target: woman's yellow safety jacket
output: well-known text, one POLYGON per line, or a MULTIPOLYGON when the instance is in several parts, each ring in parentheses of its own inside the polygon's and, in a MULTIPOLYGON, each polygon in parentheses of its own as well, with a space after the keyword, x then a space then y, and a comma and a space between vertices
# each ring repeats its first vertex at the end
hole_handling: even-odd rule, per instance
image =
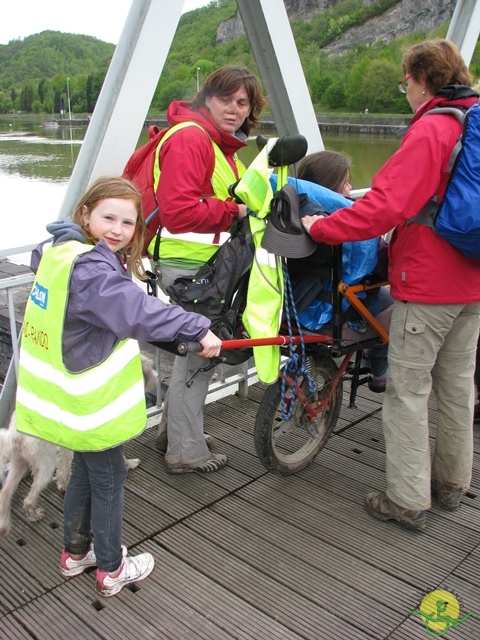
MULTIPOLYGON (((184 261, 189 263, 186 268, 193 270, 200 268, 218 249, 218 244, 214 244, 215 234, 204 234, 192 233, 172 234, 162 227, 161 232, 159 253, 160 257, 160 264, 179 267, 184 261)), ((215 157, 215 165, 212 177, 212 185, 214 192, 214 198, 225 200, 230 197, 228 187, 237 181, 237 177, 220 148, 210 137, 205 129, 195 122, 183 122, 171 127, 165 134, 157 146, 155 153, 154 168, 154 181, 153 188, 156 193, 160 181, 161 173, 159 160, 160 150, 164 142, 172 136, 175 132, 187 127, 195 126, 201 129, 210 138, 215 157)), ((239 178, 245 174, 245 167, 235 154, 235 161, 239 178)), ((158 238, 154 236, 148 248, 148 255, 155 256, 155 244, 158 238)))

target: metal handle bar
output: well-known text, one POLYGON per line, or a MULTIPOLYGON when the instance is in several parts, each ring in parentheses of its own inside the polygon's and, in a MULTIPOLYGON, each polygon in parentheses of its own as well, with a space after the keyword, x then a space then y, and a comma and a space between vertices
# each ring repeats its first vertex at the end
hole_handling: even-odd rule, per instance
MULTIPOLYGON (((281 346, 287 346, 290 344, 299 344, 302 340, 306 343, 317 343, 321 342, 328 343, 332 343, 332 337, 320 334, 315 335, 293 336, 275 336, 262 338, 248 339, 250 338, 226 340, 222 341, 222 350, 244 349, 245 348, 276 345, 281 346)), ((199 342, 179 342, 176 346, 179 355, 185 355, 189 353, 201 352, 202 348, 199 342)))

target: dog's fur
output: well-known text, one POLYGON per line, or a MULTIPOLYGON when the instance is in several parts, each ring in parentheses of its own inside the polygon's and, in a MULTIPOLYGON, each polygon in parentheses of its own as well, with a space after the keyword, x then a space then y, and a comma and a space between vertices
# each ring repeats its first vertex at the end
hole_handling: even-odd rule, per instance
MULTIPOLYGON (((73 450, 62 448, 43 440, 20 433, 16 430, 15 414, 13 414, 8 429, 0 429, 0 482, 2 486, 0 493, 0 535, 6 536, 11 530, 11 519, 10 515, 12 498, 19 484, 25 475, 30 472, 33 480, 30 490, 24 500, 23 507, 26 518, 31 521, 39 521, 43 516, 43 510, 37 506, 39 495, 53 478, 59 490, 65 492, 70 478, 73 455, 73 450), (10 468, 6 474, 8 464, 10 468)), ((142 366, 146 391, 151 391, 156 384, 158 375, 153 367, 153 363, 147 358, 142 356, 142 366)), ((127 469, 134 469, 140 464, 140 459, 126 459, 127 469)))

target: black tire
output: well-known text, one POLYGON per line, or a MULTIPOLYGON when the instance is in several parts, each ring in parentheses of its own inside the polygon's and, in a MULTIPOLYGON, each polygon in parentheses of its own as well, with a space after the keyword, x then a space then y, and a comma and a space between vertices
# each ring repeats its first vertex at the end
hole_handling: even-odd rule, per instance
MULTIPOLYGON (((282 419, 281 410, 281 394, 282 380, 280 376, 278 381, 267 388, 258 409, 254 431, 255 446, 258 458, 267 470, 276 470, 285 475, 296 473, 310 464, 325 445, 336 424, 342 406, 343 388, 342 380, 340 380, 328 404, 311 424, 306 411, 297 397, 295 401, 292 416, 287 422, 282 419)), ((309 358, 313 363, 311 374, 317 382, 317 392, 310 394, 305 378, 301 377, 298 382, 310 402, 319 400, 327 396, 332 382, 338 374, 338 368, 333 359, 313 353, 309 358)), ((285 398, 291 397, 292 389, 288 384, 285 391, 285 398)))

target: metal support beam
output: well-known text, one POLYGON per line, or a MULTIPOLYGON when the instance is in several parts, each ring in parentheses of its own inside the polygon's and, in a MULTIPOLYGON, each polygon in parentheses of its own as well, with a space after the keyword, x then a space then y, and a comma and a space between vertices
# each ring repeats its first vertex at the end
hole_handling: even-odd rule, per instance
POLYGON ((480 0, 458 0, 455 8, 446 37, 457 45, 461 52, 465 62, 469 67, 473 53, 479 37, 480 31, 480 0))
POLYGON ((92 181, 101 175, 110 174, 121 174, 128 158, 136 147, 143 125, 182 13, 184 1, 166 2, 159 0, 133 0, 120 40, 116 48, 81 149, 75 165, 59 215, 59 220, 69 216, 78 200, 92 181))
POLYGON ((272 111, 278 135, 287 135, 301 133, 307 138, 309 153, 325 149, 323 143, 316 117, 283 0, 237 0, 238 9, 260 73, 272 111))
MULTIPOLYGON (((100 175, 121 173, 129 157, 135 148, 182 13, 184 1, 166 3, 161 0, 134 0, 113 57, 72 174, 59 216, 60 220, 70 215, 76 203, 91 182, 100 175)), ((249 38, 273 113, 278 133, 284 135, 300 132, 308 139, 310 152, 324 148, 283 0, 238 0, 239 11, 249 38)))

